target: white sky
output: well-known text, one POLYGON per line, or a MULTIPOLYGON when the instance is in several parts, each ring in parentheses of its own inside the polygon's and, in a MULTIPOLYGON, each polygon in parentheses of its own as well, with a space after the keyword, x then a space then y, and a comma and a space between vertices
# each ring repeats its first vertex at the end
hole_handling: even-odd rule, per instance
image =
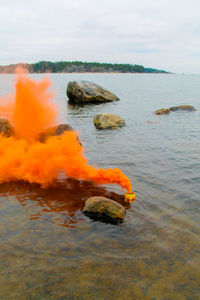
POLYGON ((145 66, 180 73, 200 73, 200 0, 97 0, 0 0, 0 65, 22 62, 32 63, 41 60, 59 61, 64 60, 68 61, 75 60, 120 63, 141 64, 145 66))

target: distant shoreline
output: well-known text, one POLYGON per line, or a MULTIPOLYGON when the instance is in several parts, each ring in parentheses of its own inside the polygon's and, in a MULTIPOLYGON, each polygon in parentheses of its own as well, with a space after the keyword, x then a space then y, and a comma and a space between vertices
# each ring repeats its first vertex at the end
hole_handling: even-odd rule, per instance
POLYGON ((49 61, 42 61, 35 63, 31 64, 23 63, 13 64, 4 66, 0 66, 0 74, 14 74, 16 69, 19 67, 26 70, 30 73, 36 74, 41 73, 123 73, 128 73, 135 74, 133 73, 152 74, 171 74, 171 73, 163 70, 159 70, 152 68, 146 68, 141 65, 123 64, 101 63, 96 62, 68 61, 53 62, 49 61))
MULTIPOLYGON (((172 72, 164 73, 151 73, 145 72, 141 73, 137 72, 30 72, 27 74, 39 74, 43 75, 47 74, 129 74, 136 75, 140 74, 157 75, 168 75, 177 74, 175 73, 170 73, 172 72)), ((0 72, 0 75, 14 75, 17 73, 15 72, 0 72)), ((22 72, 22 74, 26 74, 26 72, 22 72)), ((182 75, 184 74, 180 74, 178 75, 182 75)), ((197 75, 199 74, 195 74, 193 75, 197 75)))

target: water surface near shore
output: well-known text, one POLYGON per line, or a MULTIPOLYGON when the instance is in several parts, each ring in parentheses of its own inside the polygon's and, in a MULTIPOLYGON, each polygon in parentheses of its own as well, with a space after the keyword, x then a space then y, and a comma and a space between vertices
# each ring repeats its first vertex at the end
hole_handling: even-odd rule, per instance
MULTIPOLYGON (((119 167, 131 180, 137 197, 135 203, 127 209, 125 223, 119 226, 97 222, 93 222, 80 212, 87 197, 95 194, 109 196, 120 202, 123 198, 123 191, 117 186, 100 187, 89 183, 83 183, 69 180, 58 183, 45 191, 37 186, 20 182, 0 184, 0 299, 164 299, 199 299, 200 289, 200 222, 199 205, 200 181, 200 76, 196 75, 98 74, 50 74, 55 94, 54 102, 58 105, 60 122, 67 122, 78 131, 90 163, 99 167, 119 167), (77 79, 90 80, 103 86, 114 92, 121 100, 116 103, 109 103, 100 105, 72 106, 67 104, 66 89, 68 81, 77 79), (113 131, 97 131, 92 123, 94 115, 101 112, 116 113, 125 119, 126 127, 113 131), (189 113, 183 112, 173 112, 167 116, 155 116, 153 110, 182 104, 193 105, 198 111, 189 113)), ((0 75, 0 95, 10 92, 13 84, 13 75, 0 75)), ((30 75, 39 79, 44 75, 30 75)))

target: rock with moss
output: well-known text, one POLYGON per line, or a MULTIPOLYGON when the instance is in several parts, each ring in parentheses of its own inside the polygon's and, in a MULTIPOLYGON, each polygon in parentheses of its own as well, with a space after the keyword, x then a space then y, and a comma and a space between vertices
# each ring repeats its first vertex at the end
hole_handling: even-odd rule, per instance
POLYGON ((6 137, 10 137, 15 135, 14 129, 7 119, 1 118, 0 119, 0 134, 1 134, 6 137))
POLYGON ((95 127, 100 130, 111 129, 118 129, 116 128, 121 127, 125 126, 125 121, 119 116, 115 114, 103 113, 95 116, 93 120, 95 127))
POLYGON ((93 196, 95 197, 91 197, 86 200, 85 205, 83 209, 83 213, 91 218, 95 220, 101 220, 107 222, 114 223, 116 224, 124 222, 125 214, 126 212, 124 207, 120 204, 108 198, 99 196, 93 196))
POLYGON ((189 105, 179 105, 181 106, 170 107, 169 110, 172 111, 190 111, 188 112, 192 111, 196 111, 196 110, 193 106, 189 105))
POLYGON ((69 99, 69 102, 77 104, 77 103, 81 104, 92 103, 102 103, 107 102, 118 101, 119 99, 116 95, 104 88, 97 84, 93 83, 89 81, 72 81, 68 83, 67 91, 67 95, 69 99))

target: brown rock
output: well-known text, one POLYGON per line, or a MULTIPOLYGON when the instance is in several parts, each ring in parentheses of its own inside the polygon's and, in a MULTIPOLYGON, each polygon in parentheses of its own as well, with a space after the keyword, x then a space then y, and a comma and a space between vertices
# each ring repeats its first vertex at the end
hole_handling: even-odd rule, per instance
MULTIPOLYGON (((72 127, 70 125, 66 124, 60 124, 60 125, 53 127, 49 128, 45 131, 39 134, 38 140, 43 143, 47 141, 46 140, 52 136, 58 136, 62 135, 65 131, 74 131, 72 127)), ((82 146, 81 142, 78 136, 77 135, 77 140, 80 145, 82 146)))
POLYGON ((104 114, 99 114, 94 117, 93 121, 96 128, 101 130, 102 129, 118 129, 116 128, 125 126, 125 121, 119 116, 114 114, 102 113, 104 114))
POLYGON ((169 112, 180 111, 196 111, 196 110, 193 106, 189 105, 182 105, 178 106, 171 107, 168 109, 160 109, 156 111, 155 112, 156 115, 165 115, 171 113, 169 112))
POLYGON ((187 111, 196 111, 196 110, 193 106, 189 105, 179 105, 181 106, 170 107, 169 110, 172 111, 182 110, 187 111))
POLYGON ((156 113, 154 114, 159 115, 167 115, 172 111, 169 109, 160 109, 154 112, 156 113))
POLYGON ((0 119, 0 134, 4 134, 2 135, 6 137, 14 136, 15 134, 14 129, 7 119, 1 118, 0 119))
POLYGON ((72 127, 70 125, 64 124, 60 124, 60 125, 46 129, 44 132, 40 133, 39 137, 38 138, 40 142, 44 142, 49 138, 52 136, 58 136, 62 135, 65 131, 74 131, 72 127))
POLYGON ((93 219, 98 220, 102 220, 108 222, 118 224, 116 223, 121 223, 124 221, 125 213, 125 208, 120 204, 108 198, 98 196, 94 196, 87 199, 83 210, 84 214, 85 214, 93 219))

